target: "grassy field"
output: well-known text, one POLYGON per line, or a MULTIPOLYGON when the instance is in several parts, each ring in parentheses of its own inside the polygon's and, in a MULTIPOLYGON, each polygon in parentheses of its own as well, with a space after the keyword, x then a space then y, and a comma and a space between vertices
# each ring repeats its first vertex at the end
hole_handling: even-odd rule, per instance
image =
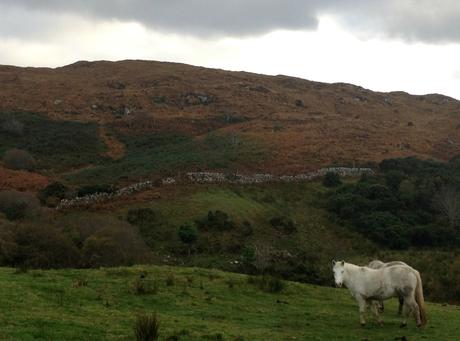
POLYGON ((156 312, 160 320, 160 340, 404 340, 451 340, 459 339, 460 308, 456 306, 444 306, 428 303, 429 323, 424 329, 417 329, 412 319, 406 329, 400 329, 395 300, 386 305, 385 322, 383 327, 378 326, 369 314, 369 322, 365 328, 359 327, 357 307, 347 290, 285 282, 285 290, 280 293, 266 293, 248 282, 246 276, 199 268, 138 266, 129 268, 105 268, 94 270, 72 270, 32 271, 16 274, 14 269, 0 268, 0 340, 134 340, 133 327, 137 314, 144 312, 156 312), (156 292, 140 295, 134 290, 136 280, 141 280, 145 287, 156 287, 156 292))
POLYGON ((164 189, 159 196, 153 199, 121 205, 116 208, 111 207, 97 212, 79 211, 61 213, 54 218, 57 226, 84 226, 93 221, 108 220, 115 217, 126 220, 130 209, 148 208, 154 211, 154 218, 138 226, 143 239, 155 254, 155 264, 162 264, 196 266, 206 268, 218 268, 226 271, 243 272, 252 271, 242 261, 246 248, 251 248, 255 245, 270 245, 275 251, 288 252, 294 256, 293 261, 289 259, 279 262, 279 257, 274 257, 274 271, 286 278, 312 283, 330 285, 329 262, 333 259, 343 259, 358 264, 367 264, 371 259, 394 260, 402 260, 412 265, 422 273, 427 295, 431 299, 440 302, 458 302, 445 297, 445 288, 449 286, 450 297, 455 297, 458 290, 455 266, 460 260, 453 250, 440 250, 412 249, 401 251, 396 251, 378 247, 363 236, 334 221, 321 204, 321 200, 327 189, 317 182, 294 184, 278 184, 245 186, 227 185, 208 185, 172 186, 164 189), (180 241, 177 231, 182 224, 195 221, 207 216, 208 211, 224 210, 235 223, 235 228, 227 231, 198 229, 198 238, 193 248, 191 257, 187 257, 186 246, 180 241), (292 233, 284 233, 271 226, 270 220, 278 216, 285 216, 294 220, 298 231, 292 233), (241 227, 244 220, 252 225, 252 234, 245 234, 241 227), (235 260, 241 261, 238 264, 230 262, 235 260))
MULTIPOLYGON (((182 246, 177 236, 178 227, 187 222, 193 222, 207 216, 208 211, 222 210, 226 212, 236 224, 236 228, 229 231, 198 231, 198 240, 196 246, 204 251, 194 253, 191 259, 185 259, 187 264, 205 267, 211 266, 234 271, 240 270, 229 264, 229 260, 240 258, 244 248, 257 244, 267 244, 278 250, 285 250, 295 255, 302 254, 328 261, 334 258, 347 258, 358 255, 369 256, 373 253, 373 245, 360 235, 351 233, 343 227, 333 223, 324 209, 318 206, 318 199, 326 190, 320 183, 282 184, 243 186, 218 186, 214 185, 171 188, 169 193, 160 199, 125 207, 118 211, 118 216, 126 216, 129 209, 141 207, 151 208, 157 217, 140 228, 143 238, 152 249, 165 254, 177 252, 182 246), (297 232, 289 234, 283 233, 271 226, 270 219, 279 216, 291 217, 296 224, 297 232), (250 235, 244 235, 240 227, 245 220, 251 224, 253 231, 250 235)), ((321 266, 318 270, 322 273, 329 270, 321 266)))

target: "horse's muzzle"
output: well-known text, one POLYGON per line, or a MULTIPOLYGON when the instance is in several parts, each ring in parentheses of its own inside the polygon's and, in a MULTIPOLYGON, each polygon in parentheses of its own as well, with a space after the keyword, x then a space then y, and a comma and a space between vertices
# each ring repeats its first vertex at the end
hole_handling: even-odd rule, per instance
POLYGON ((341 288, 343 284, 342 282, 338 283, 336 282, 335 284, 337 288, 341 288))

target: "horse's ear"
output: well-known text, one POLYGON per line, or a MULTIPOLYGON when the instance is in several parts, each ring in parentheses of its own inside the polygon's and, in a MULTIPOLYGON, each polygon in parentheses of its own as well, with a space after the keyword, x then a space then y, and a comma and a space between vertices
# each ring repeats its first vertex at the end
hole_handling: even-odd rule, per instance
POLYGON ((345 262, 346 261, 341 261, 341 265, 344 266, 345 262))
POLYGON ((335 260, 332 260, 332 266, 335 266, 336 262, 335 260))

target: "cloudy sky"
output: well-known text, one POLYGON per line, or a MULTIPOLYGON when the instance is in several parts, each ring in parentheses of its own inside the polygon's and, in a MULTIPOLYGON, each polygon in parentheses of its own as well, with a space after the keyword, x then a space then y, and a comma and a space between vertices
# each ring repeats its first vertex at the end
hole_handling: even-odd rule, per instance
POLYGON ((460 99, 460 1, 454 0, 170 0, 0 0, 0 64, 27 66, 61 66, 80 60, 98 60, 145 59, 180 62, 204 66, 271 74, 285 74, 324 82, 348 82, 379 91, 403 90, 414 94, 441 93, 460 99))

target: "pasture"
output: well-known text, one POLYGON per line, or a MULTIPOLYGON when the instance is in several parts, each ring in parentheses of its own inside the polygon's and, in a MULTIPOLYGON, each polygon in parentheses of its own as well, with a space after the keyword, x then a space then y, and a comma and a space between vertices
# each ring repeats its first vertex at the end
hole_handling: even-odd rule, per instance
POLYGON ((414 319, 410 320, 406 329, 400 329, 397 312, 397 299, 385 304, 384 327, 379 327, 369 312, 369 324, 364 328, 359 326, 357 305, 347 290, 309 285, 292 282, 284 282, 284 290, 278 293, 265 292, 249 282, 247 276, 207 269, 158 266, 137 266, 126 268, 105 268, 86 270, 32 270, 22 273, 10 268, 0 268, 0 340, 134 340, 133 327, 137 314, 143 312, 157 312, 160 319, 160 340, 375 340, 458 340, 460 319, 460 307, 428 303, 429 323, 424 329, 416 329, 414 319))

